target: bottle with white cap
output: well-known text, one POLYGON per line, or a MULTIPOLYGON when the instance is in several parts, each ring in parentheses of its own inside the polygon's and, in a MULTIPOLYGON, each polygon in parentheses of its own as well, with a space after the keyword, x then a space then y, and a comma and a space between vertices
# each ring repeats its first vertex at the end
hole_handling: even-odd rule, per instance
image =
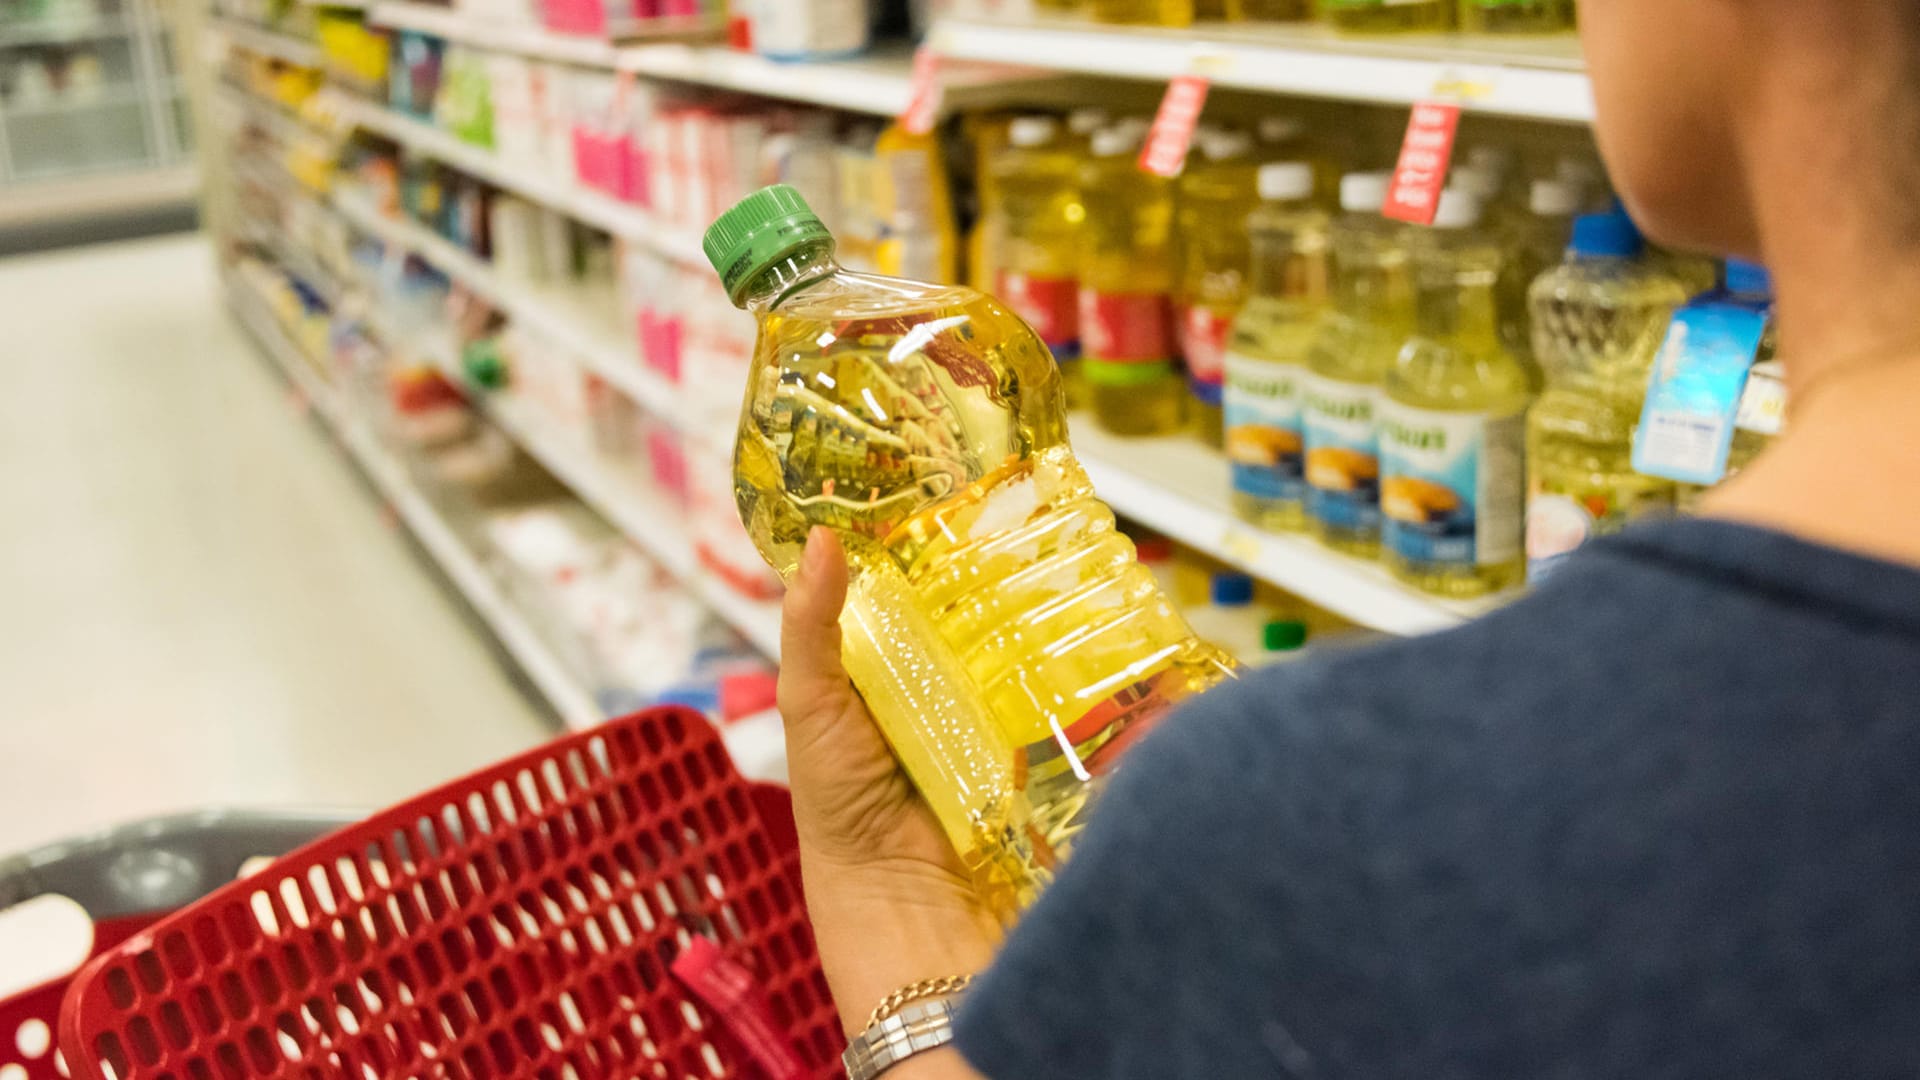
POLYGON ((1578 185, 1559 179, 1535 179, 1529 185, 1526 212, 1510 215, 1498 235, 1509 256, 1502 270, 1500 294, 1503 334, 1506 345, 1528 366, 1536 393, 1544 387, 1545 379, 1533 354, 1528 290, 1538 277, 1560 263, 1572 236, 1574 216, 1579 213, 1584 194, 1578 185))
POLYGON ((1193 426, 1200 439, 1216 447, 1223 442, 1222 406, 1227 339, 1245 297, 1250 256, 1246 222, 1258 201, 1257 186, 1258 160, 1254 155, 1254 138, 1244 130, 1206 129, 1197 137, 1198 156, 1190 160, 1178 184, 1178 264, 1180 272, 1175 291, 1177 333, 1187 368, 1193 426))
POLYGON ((1377 407, 1386 375, 1413 328, 1414 295, 1403 226, 1380 215, 1391 179, 1388 173, 1355 173, 1342 178, 1340 215, 1332 225, 1333 307, 1316 332, 1308 357, 1309 373, 1303 388, 1306 499, 1309 528, 1323 543, 1343 552, 1368 557, 1377 554, 1380 530, 1377 407))
POLYGON ((1227 355, 1224 402, 1227 452, 1230 461, 1235 510, 1246 520, 1276 531, 1305 528, 1304 438, 1300 388, 1313 338, 1331 297, 1330 216, 1313 204, 1314 170, 1307 162, 1285 162, 1263 165, 1257 178, 1262 201, 1248 221, 1252 258, 1250 294, 1237 319, 1227 355))
POLYGON ((1505 256, 1498 242, 1480 228, 1483 206, 1473 194, 1452 187, 1443 193, 1432 228, 1416 231, 1410 243, 1418 298, 1416 328, 1388 374, 1380 417, 1383 558, 1396 575, 1427 592, 1450 597, 1478 596, 1518 584, 1524 576, 1525 415, 1532 396, 1530 373, 1503 341, 1498 286, 1505 256))

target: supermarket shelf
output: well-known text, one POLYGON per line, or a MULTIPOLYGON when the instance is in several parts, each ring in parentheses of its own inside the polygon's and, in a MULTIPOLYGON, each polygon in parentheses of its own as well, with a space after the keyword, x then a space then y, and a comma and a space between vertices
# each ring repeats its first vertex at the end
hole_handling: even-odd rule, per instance
POLYGON ((279 59, 298 67, 319 68, 323 63, 321 51, 317 45, 278 31, 255 25, 230 17, 214 17, 209 21, 233 43, 249 50, 279 59))
MULTIPOLYGON (((912 98, 913 51, 905 47, 887 48, 854 59, 814 62, 780 62, 725 47, 660 44, 622 49, 616 67, 642 76, 689 83, 891 118, 906 111, 912 98)), ((943 108, 986 108, 1026 98, 1036 84, 1055 78, 1052 72, 994 64, 946 65, 940 72, 943 108)))
POLYGON ((141 212, 191 206, 195 201, 199 185, 198 169, 190 164, 92 176, 55 178, 15 185, 0 185, 0 228, 42 224, 74 218, 141 212))
POLYGON ((1162 82, 1183 74, 1205 74, 1215 86, 1311 97, 1399 105, 1432 100, 1456 101, 1470 111, 1569 123, 1591 123, 1594 113, 1592 90, 1573 40, 1556 38, 1501 39, 1463 35, 1425 35, 1378 39, 1346 38, 1322 27, 1204 27, 1189 31, 1108 27, 1061 20, 991 23, 949 19, 936 24, 928 43, 944 57, 1046 67, 1051 70, 1162 82))
POLYGON ((352 197, 336 196, 334 205, 351 223, 388 244, 409 251, 468 288, 519 323, 556 342, 579 357, 593 373, 661 419, 676 423, 681 415, 679 395, 670 385, 641 366, 638 343, 625 341, 572 294, 542 290, 533 285, 504 277, 484 262, 412 221, 381 214, 352 197))
POLYGON ((490 574, 407 475, 401 465, 344 416, 332 391, 318 381, 292 341, 244 290, 245 286, 229 281, 229 301, 243 325, 314 406, 368 478, 570 728, 595 726, 606 718, 591 693, 576 680, 507 598, 490 574))
POLYGON ((1471 602, 1439 601, 1400 583, 1377 564, 1337 554, 1304 537, 1276 534, 1242 523, 1232 511, 1228 463, 1222 454, 1186 437, 1129 440, 1110 436, 1084 416, 1076 416, 1072 431, 1073 447, 1099 494, 1116 512, 1356 623, 1389 633, 1409 635, 1444 629, 1488 612, 1505 598, 1471 602))
MULTIPOLYGON (((407 2, 372 3, 367 20, 374 25, 419 32, 470 46, 583 66, 614 67, 623 47, 608 39, 554 32, 532 23, 489 19, 439 5, 407 2)), ((709 18, 647 20, 631 35, 656 39, 715 35, 722 29, 709 18)))
POLYGON ((663 225, 642 209, 589 189, 571 180, 539 172, 534 168, 505 161, 488 149, 470 144, 429 124, 364 100, 341 97, 332 105, 347 122, 374 133, 615 236, 640 243, 665 256, 703 268, 706 263, 698 234, 663 225))

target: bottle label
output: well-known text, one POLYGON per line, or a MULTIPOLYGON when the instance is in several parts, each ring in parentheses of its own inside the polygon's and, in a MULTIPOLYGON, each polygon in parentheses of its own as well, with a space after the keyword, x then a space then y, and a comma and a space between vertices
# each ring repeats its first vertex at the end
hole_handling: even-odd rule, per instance
POLYGON ((1204 387, 1220 388, 1224 380, 1226 349, 1231 330, 1232 316, 1196 304, 1180 311, 1179 342, 1186 361, 1190 378, 1204 387))
POLYGON ((1226 444, 1235 490, 1258 498, 1297 502, 1304 498, 1304 437, 1300 382, 1303 372, 1295 365, 1269 361, 1230 351, 1226 357, 1225 410, 1226 444))
POLYGON ((1664 486, 1617 497, 1599 491, 1582 498, 1567 494, 1532 490, 1527 504, 1525 541, 1529 582, 1537 584, 1556 572, 1571 554, 1593 538, 1616 534, 1632 522, 1668 516, 1674 508, 1672 488, 1664 486))
POLYGON ((1079 294, 1079 325, 1083 352, 1088 359, 1112 363, 1168 362, 1174 354, 1171 300, 1165 293, 1112 293, 1083 287, 1079 294))
POLYGON ((1716 484, 1724 477, 1741 401, 1767 325, 1764 311, 1725 303, 1702 303, 1677 311, 1656 360, 1634 447, 1633 466, 1640 473, 1703 486, 1716 484))
POLYGON ((1306 494, 1308 513, 1324 524, 1344 529, 1367 530, 1377 528, 1380 521, 1378 503, 1380 466, 1375 412, 1379 393, 1375 387, 1308 375, 1302 379, 1304 409, 1306 494))
POLYGON ((1520 557, 1522 550, 1524 491, 1524 414, 1501 417, 1418 409, 1387 401, 1380 410, 1382 540, 1391 551, 1411 562, 1465 567, 1499 565, 1520 557))
POLYGON ((1095 706, 1055 736, 1030 745, 1020 751, 1016 772, 1026 775, 1030 788, 1070 772, 1099 776, 1109 772, 1131 746, 1192 693, 1193 680, 1177 668, 1168 667, 1123 688, 1095 706))
POLYGON ((1016 272, 1001 271, 997 292, 1010 309, 1031 327, 1059 360, 1071 359, 1079 355, 1078 285, 1075 279, 1068 277, 1038 277, 1016 272))

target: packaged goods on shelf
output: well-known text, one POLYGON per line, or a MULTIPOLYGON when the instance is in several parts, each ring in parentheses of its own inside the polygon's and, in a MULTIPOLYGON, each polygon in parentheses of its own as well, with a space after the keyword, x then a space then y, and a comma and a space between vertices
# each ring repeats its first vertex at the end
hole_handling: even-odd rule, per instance
POLYGON ((684 28, 707 25, 720 27, 724 6, 721 0, 545 0, 541 5, 544 25, 549 29, 564 33, 603 38, 619 38, 645 34, 653 30, 684 28))
POLYGON ((329 78, 352 90, 367 94, 385 93, 391 58, 390 44, 387 35, 369 28, 358 14, 320 9, 315 16, 317 37, 324 66, 329 78))

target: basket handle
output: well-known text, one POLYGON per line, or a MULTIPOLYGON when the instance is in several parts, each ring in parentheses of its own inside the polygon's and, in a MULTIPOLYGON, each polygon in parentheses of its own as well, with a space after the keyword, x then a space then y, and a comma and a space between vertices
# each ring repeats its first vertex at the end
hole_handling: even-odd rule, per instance
POLYGON ((154 818, 55 843, 0 860, 0 911, 40 896, 61 895, 78 903, 95 921, 178 909, 236 878, 247 861, 260 856, 277 856, 365 818, 367 814, 347 811, 277 811, 228 809, 204 811, 154 818))

